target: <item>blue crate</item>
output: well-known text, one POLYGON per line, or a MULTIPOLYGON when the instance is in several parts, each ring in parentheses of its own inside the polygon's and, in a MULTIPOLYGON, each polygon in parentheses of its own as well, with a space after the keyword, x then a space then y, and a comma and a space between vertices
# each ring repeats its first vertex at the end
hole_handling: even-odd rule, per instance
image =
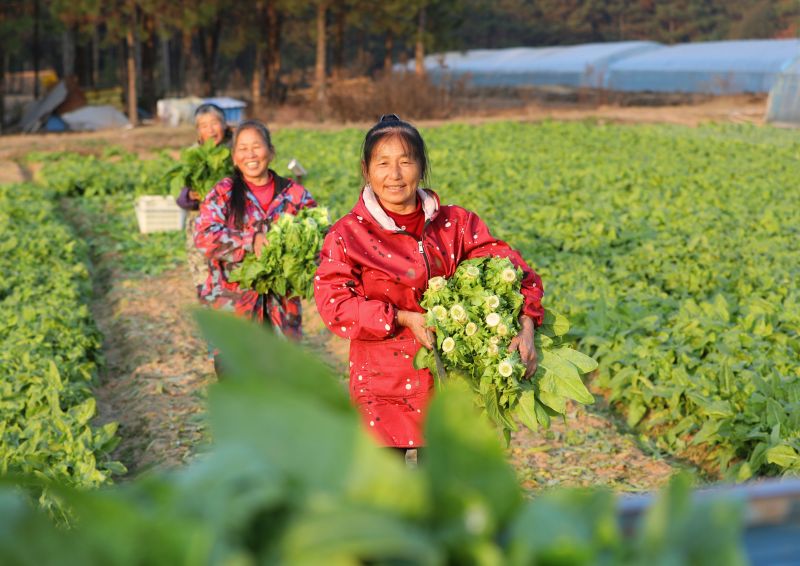
POLYGON ((227 97, 216 97, 212 98, 207 98, 203 100, 203 103, 211 103, 216 105, 223 111, 227 124, 237 124, 244 119, 244 110, 246 107, 246 102, 241 101, 227 97))

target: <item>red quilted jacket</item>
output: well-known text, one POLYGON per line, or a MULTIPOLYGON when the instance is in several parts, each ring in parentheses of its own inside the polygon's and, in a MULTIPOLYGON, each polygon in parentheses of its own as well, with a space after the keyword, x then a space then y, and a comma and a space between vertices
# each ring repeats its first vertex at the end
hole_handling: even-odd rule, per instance
POLYGON ((422 426, 426 407, 433 390, 432 375, 426 370, 415 370, 412 364, 413 358, 420 346, 408 329, 396 324, 396 311, 401 310, 424 312, 419 303, 431 276, 451 277, 462 260, 489 255, 507 257, 524 271, 522 290, 525 299, 522 311, 540 325, 543 319, 541 278, 525 263, 520 254, 492 236, 487 227, 476 214, 455 205, 440 206, 438 196, 431 191, 418 190, 426 220, 421 241, 401 230, 381 208, 371 188, 367 185, 354 209, 333 225, 325 240, 315 283, 315 299, 321 316, 331 330, 338 335, 350 339, 350 392, 368 427, 383 445, 408 448, 423 446, 422 426))

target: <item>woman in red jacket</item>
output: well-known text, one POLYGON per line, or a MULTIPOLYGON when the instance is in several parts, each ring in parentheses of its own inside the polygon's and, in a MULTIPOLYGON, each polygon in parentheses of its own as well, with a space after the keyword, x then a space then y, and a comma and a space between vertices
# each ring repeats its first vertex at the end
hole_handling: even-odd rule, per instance
POLYGON ((432 346, 430 331, 425 322, 424 310, 419 304, 430 278, 437 276, 451 277, 462 260, 489 255, 507 257, 525 272, 521 289, 525 298, 519 334, 509 347, 518 350, 530 376, 537 369, 533 329, 543 321, 541 280, 516 251, 494 237, 476 214, 455 205, 441 206, 437 195, 433 191, 418 188, 427 173, 427 159, 424 141, 415 128, 395 115, 383 116, 366 134, 363 151, 362 172, 366 183, 354 208, 332 226, 325 240, 315 283, 315 297, 320 315, 333 332, 350 340, 350 392, 367 426, 384 446, 404 450, 424 445, 422 428, 427 404, 433 392, 432 377, 428 370, 414 370, 412 362, 418 348, 432 346))

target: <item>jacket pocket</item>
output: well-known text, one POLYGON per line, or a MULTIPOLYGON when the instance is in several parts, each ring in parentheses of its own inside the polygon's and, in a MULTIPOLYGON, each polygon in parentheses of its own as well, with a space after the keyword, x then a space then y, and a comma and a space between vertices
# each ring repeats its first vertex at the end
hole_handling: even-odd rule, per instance
POLYGON ((428 372, 415 370, 413 366, 413 358, 418 348, 417 342, 412 339, 401 339, 367 343, 362 342, 358 344, 363 348, 363 356, 358 356, 362 361, 357 367, 354 363, 353 370, 358 367, 359 371, 351 376, 351 392, 357 396, 365 395, 377 398, 400 398, 425 396, 432 385, 428 372))

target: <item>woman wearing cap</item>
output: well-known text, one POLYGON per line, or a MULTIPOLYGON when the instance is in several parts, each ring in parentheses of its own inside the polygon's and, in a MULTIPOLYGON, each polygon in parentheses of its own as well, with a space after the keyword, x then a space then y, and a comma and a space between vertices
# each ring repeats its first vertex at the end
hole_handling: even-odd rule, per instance
POLYGON ((354 209, 333 225, 325 240, 315 283, 315 298, 321 316, 333 332, 350 340, 350 392, 368 428, 381 444, 404 452, 424 445, 422 430, 426 407, 434 388, 429 370, 414 370, 413 357, 419 348, 433 346, 420 302, 431 277, 453 275, 460 261, 488 255, 507 257, 524 272, 522 291, 524 298, 520 332, 509 347, 518 350, 530 376, 535 370, 534 328, 542 323, 544 312, 540 301, 543 293, 540 277, 526 264, 519 253, 495 238, 477 215, 456 205, 441 206, 437 194, 418 185, 426 180, 428 163, 424 141, 415 127, 393 115, 385 116, 366 133, 361 166, 365 183, 354 209))
MULTIPOLYGON (((184 187, 177 199, 177 205, 186 211, 185 225, 187 261, 192 281, 199 295, 208 274, 208 267, 206 258, 194 245, 194 227, 199 214, 200 203, 205 195, 201 195, 191 187, 184 187)), ((211 138, 218 147, 222 143, 230 148, 231 136, 231 131, 226 122, 223 111, 214 104, 207 103, 199 106, 195 112, 195 125, 198 137, 195 145, 202 145, 211 138)))
POLYGON ((228 310, 270 325, 277 331, 291 338, 301 338, 301 310, 299 298, 290 299, 272 294, 260 294, 253 290, 239 288, 238 283, 228 281, 229 272, 236 268, 248 253, 260 254, 266 244, 264 234, 270 223, 283 214, 296 214, 300 209, 316 206, 316 202, 305 188, 290 179, 282 178, 268 167, 275 154, 268 129, 261 122, 250 120, 241 123, 234 132, 232 142, 233 176, 222 180, 211 190, 200 205, 200 214, 195 231, 194 242, 207 259, 208 267, 200 294, 203 301, 218 309, 228 310))

